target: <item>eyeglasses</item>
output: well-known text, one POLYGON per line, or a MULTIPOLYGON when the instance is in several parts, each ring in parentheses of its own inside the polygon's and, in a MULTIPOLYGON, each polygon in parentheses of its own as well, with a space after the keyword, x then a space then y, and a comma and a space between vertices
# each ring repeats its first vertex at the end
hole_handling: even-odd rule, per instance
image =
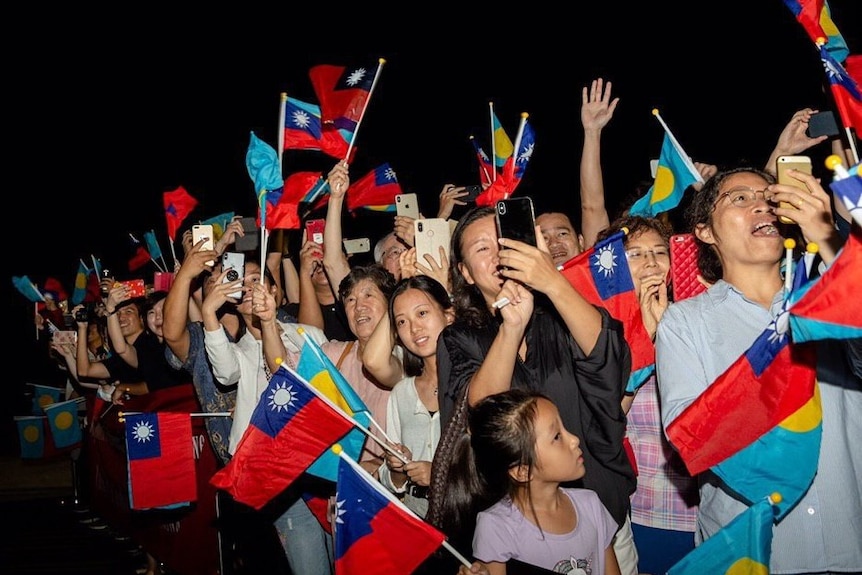
POLYGON ((736 187, 719 195, 713 204, 713 211, 716 209, 718 204, 727 196, 734 207, 745 208, 752 206, 757 200, 757 195, 762 194, 764 200, 767 201, 771 198, 771 194, 766 190, 754 190, 749 187, 736 187))
POLYGON ((403 253, 408 250, 406 248, 399 246, 395 246, 384 252, 383 257, 385 259, 395 259, 399 257, 403 253))
POLYGON ((665 260, 670 258, 668 248, 660 247, 659 248, 649 249, 633 248, 625 251, 628 261, 636 263, 646 261, 649 254, 656 260, 665 260))

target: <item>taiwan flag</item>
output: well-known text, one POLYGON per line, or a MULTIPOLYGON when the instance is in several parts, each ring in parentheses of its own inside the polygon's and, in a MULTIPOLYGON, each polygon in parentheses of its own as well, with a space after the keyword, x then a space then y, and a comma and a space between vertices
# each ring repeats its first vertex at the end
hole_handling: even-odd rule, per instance
POLYGON ((340 574, 361 573, 365 575, 410 575, 432 553, 444 543, 445 536, 412 512, 355 462, 341 452, 339 462, 334 523, 335 541, 335 571, 340 574))
POLYGON ((125 415, 126 447, 127 454, 130 508, 138 510, 182 506, 197 500, 196 471, 192 436, 191 417, 189 413, 160 412, 146 412, 125 415))
POLYGON ((283 150, 306 150, 319 151, 338 159, 342 159, 346 157, 350 141, 353 137, 353 133, 347 130, 339 130, 330 125, 323 125, 321 121, 321 112, 319 106, 307 103, 292 97, 287 97, 285 104, 283 150))
POLYGON ((824 69, 837 110, 845 128, 854 128, 857 133, 862 133, 862 90, 854 78, 850 76, 844 68, 830 53, 825 44, 820 49, 820 55, 824 69))
POLYGON ((626 259, 623 238, 626 232, 620 231, 598 242, 594 246, 571 259, 563 265, 562 273, 575 288, 586 300, 607 310, 611 316, 623 323, 625 338, 631 350, 632 358, 631 374, 625 392, 632 393, 644 384, 655 368, 655 349, 652 341, 644 326, 638 298, 626 259))
POLYGON ((355 132, 367 104, 379 65, 375 66, 356 66, 352 67, 333 65, 317 65, 310 69, 309 76, 320 106, 322 124, 332 124, 336 128, 355 132))
POLYGON ((496 169, 487 154, 477 141, 474 136, 470 136, 470 140, 475 152, 479 168, 479 181, 484 186, 490 186, 493 180, 496 169))
POLYGON ((667 571, 667 575, 738 574, 768 574, 771 555, 774 513, 771 502, 765 498, 760 500, 736 517, 726 526, 698 546, 667 571))
POLYGON ((849 176, 842 179, 834 178, 830 184, 830 188, 837 198, 842 202, 849 212, 854 222, 862 227, 862 176, 859 172, 859 164, 848 170, 849 176))
POLYGON ((680 454, 692 476, 718 464, 756 441, 806 405, 813 396, 816 355, 812 344, 791 344, 787 328, 789 321, 785 310, 774 319, 748 349, 667 427, 667 437, 680 454))
MULTIPOLYGON (((299 205, 313 192, 320 187, 322 176, 321 172, 308 172, 304 171, 291 174, 284 182, 276 203, 267 205, 266 225, 267 229, 299 229, 301 225, 299 214, 299 205)), ((267 202, 270 202, 270 193, 267 193, 267 202)))
POLYGON ((184 187, 180 186, 172 191, 163 193, 163 204, 165 212, 168 235, 171 241, 175 241, 177 231, 184 221, 197 205, 197 200, 188 193, 184 187))
POLYGON ((290 485, 327 449, 352 429, 353 423, 347 416, 319 394, 294 371, 282 366, 271 378, 267 387, 261 395, 250 422, 241 439, 231 460, 210 479, 211 484, 230 493, 236 500, 258 510, 290 485))
POLYGON ((347 194, 347 209, 352 212, 361 208, 377 211, 395 211, 395 196, 402 192, 394 170, 385 162, 349 186, 347 194))

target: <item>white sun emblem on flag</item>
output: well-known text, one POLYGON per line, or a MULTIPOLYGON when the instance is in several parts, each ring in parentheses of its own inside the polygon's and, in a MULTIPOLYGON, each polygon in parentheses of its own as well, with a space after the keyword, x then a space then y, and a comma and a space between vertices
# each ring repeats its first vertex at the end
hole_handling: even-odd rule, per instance
POLYGON ((351 73, 348 77, 346 82, 348 86, 355 86, 359 84, 365 76, 367 72, 365 68, 363 67, 357 69, 351 73))
POLYGON ((859 217, 862 217, 862 194, 856 199, 855 205, 851 197, 841 195, 841 199, 845 206, 856 221, 862 221, 859 217))
POLYGON ((528 161, 531 157, 534 149, 534 143, 530 143, 523 152, 519 155, 518 160, 519 163, 524 163, 528 161))
POLYGON ((600 272, 602 272, 606 278, 614 274, 615 272, 615 268, 618 264, 616 263, 617 255, 615 254, 612 246, 608 245, 599 249, 595 256, 594 264, 600 272))
POLYGON ((335 523, 340 524, 344 524, 342 517, 345 513, 346 510, 343 507, 345 500, 336 500, 335 518, 335 523))
POLYGON ((272 390, 268 398, 268 406, 274 411, 286 410, 292 406, 295 397, 292 391, 292 386, 288 387, 287 382, 281 382, 272 390))
POLYGON ((293 112, 292 116, 294 124, 302 128, 307 128, 310 123, 310 117, 304 110, 298 110, 293 112))
POLYGON ((154 430, 150 422, 146 421, 141 421, 135 426, 133 434, 136 440, 140 443, 144 443, 150 441, 154 438, 154 430))
POLYGON ((384 173, 387 180, 393 181, 396 180, 396 173, 391 168, 387 168, 384 173))
POLYGON ((779 314, 771 324, 767 328, 770 332, 768 339, 770 343, 781 342, 787 334, 789 323, 789 318, 790 314, 786 308, 779 313, 779 314))
POLYGON ((490 160, 489 156, 486 154, 484 150, 480 150, 479 153, 481 157, 484 161, 489 162, 490 160))
POLYGON ((843 75, 833 62, 822 59, 821 60, 824 66, 826 72, 830 79, 835 78, 843 78, 843 75))

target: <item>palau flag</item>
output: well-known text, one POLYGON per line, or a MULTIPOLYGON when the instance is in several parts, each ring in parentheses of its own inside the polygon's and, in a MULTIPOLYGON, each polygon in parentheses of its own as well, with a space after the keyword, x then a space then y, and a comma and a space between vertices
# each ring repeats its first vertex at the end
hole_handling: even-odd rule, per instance
POLYGON ((262 224, 267 229, 271 229, 267 220, 269 211, 275 208, 281 199, 284 185, 284 181, 281 175, 281 169, 276 150, 251 132, 249 144, 246 155, 246 165, 247 171, 254 184, 258 207, 258 227, 262 224))
POLYGON ((691 161, 670 133, 666 131, 663 142, 657 168, 655 181, 646 194, 635 202, 629 210, 629 215, 638 215, 646 217, 654 217, 660 213, 668 211, 676 207, 682 199, 685 191, 689 186, 702 179, 694 167, 691 161))
POLYGON ((492 133, 494 145, 494 160, 497 167, 502 168, 508 159, 513 156, 514 150, 514 145, 508 135, 505 131, 492 107, 491 111, 492 133))
POLYGON ((831 16, 831 11, 826 0, 784 0, 785 5, 789 8, 799 23, 803 27, 810 39, 815 43, 820 38, 826 39, 826 47, 834 58, 841 63, 849 56, 849 49, 845 40, 838 29, 831 16))
POLYGON ((347 192, 347 209, 352 212, 361 208, 377 211, 395 212, 395 196, 401 193, 401 188, 395 172, 387 162, 377 167, 355 182, 351 184, 347 192))
POLYGON ((29 278, 30 277, 26 276, 13 276, 12 278, 13 284, 19 292, 32 302, 45 302, 44 298, 42 294, 29 278))
MULTIPOLYGON (((285 103, 284 126, 284 150, 306 150, 319 151, 338 159, 342 159, 346 157, 350 141, 353 137, 353 132, 345 129, 337 129, 330 125, 322 125, 320 107, 288 96, 285 103)), ((354 148, 351 154, 356 153, 354 148)))
POLYGON ((20 449, 20 457, 23 459, 39 459, 44 458, 46 453, 45 436, 45 428, 46 416, 15 416, 14 420, 16 423, 19 437, 20 449))
POLYGON ((247 427, 230 461, 210 479, 210 484, 227 491, 238 501, 258 510, 293 483, 321 454, 353 428, 353 422, 295 372, 282 365, 273 375, 261 396, 247 427))
MULTIPOLYGON (((366 405, 329 358, 312 338, 307 336, 297 366, 297 372, 318 391, 361 426, 368 430, 371 419, 370 413, 366 405)), ((320 456, 307 470, 310 474, 335 482, 340 458, 331 451, 327 449, 320 456)), ((354 460, 358 461, 367 437, 362 429, 355 427, 338 441, 344 452, 354 460)))
POLYGON ((125 415, 125 434, 127 455, 130 507, 134 509, 168 508, 188 505, 197 499, 197 484, 190 414, 161 411, 125 415))
POLYGON ((83 260, 79 260, 79 266, 76 275, 73 293, 70 302, 73 306, 82 303, 86 298, 90 275, 93 271, 84 264, 83 260))
POLYGON ((57 403, 49 404, 44 407, 44 412, 48 419, 49 427, 51 431, 54 444, 56 448, 66 448, 82 443, 82 431, 78 415, 78 406, 83 402, 83 398, 79 398, 57 403))
POLYGON ((365 575, 410 575, 432 553, 444 542, 445 536, 412 512, 392 495, 379 482, 341 451, 338 470, 336 500, 337 507, 334 519, 335 545, 335 571, 341 574, 361 573, 365 575))
POLYGON ((45 407, 51 404, 60 402, 63 394, 63 390, 59 388, 37 384, 29 383, 33 388, 32 409, 32 415, 37 416, 43 416, 45 407))
POLYGON ((655 347, 644 326, 639 303, 624 252, 623 238, 626 232, 620 231, 597 243, 591 248, 576 256, 564 264, 561 272, 586 300, 607 310, 611 316, 623 323, 625 338, 632 352, 631 374, 625 391, 632 393, 642 385, 655 370, 655 347))
POLYGON ((814 395, 814 385, 816 356, 813 344, 791 344, 787 327, 789 322, 786 309, 767 327, 749 348, 667 427, 667 437, 680 454, 692 477, 726 460, 776 428, 807 405, 814 395))
POLYGON ((771 502, 763 497, 727 525, 690 552, 667 572, 667 575, 768 575, 770 562, 774 512, 771 502))
POLYGON ((315 93, 320 104, 321 119, 324 124, 333 124, 336 128, 354 132, 363 114, 372 89, 376 72, 381 64, 351 67, 325 64, 312 67, 308 73, 315 93))
POLYGON ((854 223, 849 237, 836 258, 823 274, 795 290, 789 295, 790 333, 794 342, 802 342, 829 339, 848 339, 862 337, 862 306, 852 305, 862 281, 862 228, 854 223))

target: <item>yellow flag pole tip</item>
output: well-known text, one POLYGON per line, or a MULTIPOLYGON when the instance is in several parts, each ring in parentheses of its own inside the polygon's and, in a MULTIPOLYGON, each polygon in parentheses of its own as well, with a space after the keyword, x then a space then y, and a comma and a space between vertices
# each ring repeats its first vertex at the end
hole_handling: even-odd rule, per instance
POLYGON ((821 36, 822 37, 818 37, 815 42, 818 47, 823 45, 827 43, 827 39, 826 38, 821 36))
POLYGON ((628 227, 622 227, 621 229, 627 236, 629 232, 630 231, 628 227))
POLYGON ((297 327, 297 332, 301 335, 305 332, 304 328, 300 327, 297 327))
POLYGON ((843 162, 839 156, 834 154, 828 156, 825 160, 825 165, 828 169, 833 170, 838 166, 842 165, 843 162))
POLYGON ((790 238, 788 238, 784 240, 784 247, 787 249, 793 249, 796 247, 796 243, 794 239, 790 238))
POLYGON ((283 358, 279 357, 278 357, 274 360, 276 364, 280 366, 283 362, 283 358))
POLYGON ((526 119, 527 118, 529 117, 529 113, 525 112, 522 112, 521 115, 521 117, 526 119))
POLYGON ((659 112, 657 108, 653 108, 651 113, 653 114, 651 115, 658 116, 659 114, 659 112))
POLYGON ((340 444, 336 443, 331 448, 332 452, 336 455, 340 455, 343 450, 342 446, 340 444))
POLYGON ((379 64, 383 65, 384 64, 386 63, 386 59, 384 58, 379 58, 379 64))
POLYGON ((813 242, 809 242, 806 246, 806 251, 809 253, 814 254, 818 253, 819 249, 819 245, 817 243, 813 242))
POLYGON ((780 503, 783 499, 782 495, 778 492, 774 492, 768 496, 769 500, 771 504, 776 505, 780 503))

